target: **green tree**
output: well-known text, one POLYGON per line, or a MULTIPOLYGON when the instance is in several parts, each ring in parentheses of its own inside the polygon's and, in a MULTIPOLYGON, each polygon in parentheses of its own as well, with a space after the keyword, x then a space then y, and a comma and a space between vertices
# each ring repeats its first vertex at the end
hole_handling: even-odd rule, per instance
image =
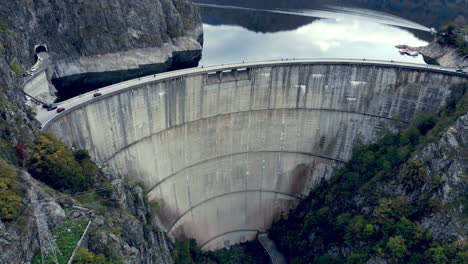
POLYGON ((347 257, 346 262, 346 264, 359 264, 364 263, 369 259, 369 255, 368 252, 364 252, 363 250, 354 250, 351 254, 351 255, 347 257))
POLYGON ((16 170, 4 161, 0 159, 0 220, 13 220, 17 218, 20 205, 21 198, 18 194, 18 181, 16 177, 16 170))
POLYGON ((408 216, 411 212, 411 206, 405 197, 399 197, 396 199, 391 199, 385 198, 380 200, 379 204, 374 210, 374 215, 376 219, 376 222, 382 224, 391 220, 399 220, 400 218, 408 216))
POLYGON ((405 239, 401 236, 396 236, 394 237, 390 237, 389 241, 387 243, 387 247, 390 253, 391 257, 399 259, 401 259, 407 255, 408 251, 405 243, 405 239))
POLYGON ((436 246, 438 247, 433 247, 428 250, 428 251, 430 255, 430 259, 431 263, 437 264, 448 263, 448 259, 446 255, 445 256, 444 248, 440 246, 436 246))
POLYGON ((192 264, 194 263, 191 256, 190 251, 190 240, 176 240, 175 246, 175 250, 173 252, 173 257, 175 264, 192 264))
POLYGON ((367 234, 365 236, 364 231, 367 225, 367 222, 364 217, 365 216, 359 215, 355 217, 349 222, 348 228, 347 226, 346 230, 345 239, 350 242, 354 241, 358 241, 364 239, 367 234))

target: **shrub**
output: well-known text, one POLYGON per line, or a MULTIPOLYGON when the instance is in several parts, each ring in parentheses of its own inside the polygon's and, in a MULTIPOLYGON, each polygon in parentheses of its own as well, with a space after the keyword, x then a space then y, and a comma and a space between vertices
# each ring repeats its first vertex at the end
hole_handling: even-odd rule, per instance
POLYGON ((173 256, 175 264, 190 264, 194 263, 190 254, 190 241, 188 240, 182 240, 184 241, 177 240, 175 244, 175 249, 173 252, 173 256))
POLYGON ((17 218, 20 205, 21 198, 18 194, 18 182, 16 176, 16 170, 10 166, 4 161, 0 159, 0 218, 2 221, 7 220, 13 220, 17 218))
POLYGON ((437 122, 437 116, 433 114, 422 112, 416 112, 415 116, 411 122, 410 121, 410 126, 414 127, 419 130, 419 131, 422 135, 426 135, 428 131, 434 127, 437 122))
POLYGON ((74 158, 79 162, 80 162, 86 159, 90 159, 90 157, 88 151, 83 149, 79 149, 75 151, 74 152, 74 158))
POLYGON ((2 17, 0 17, 0 32, 2 32, 2 33, 7 31, 8 29, 8 24, 6 20, 2 17))
POLYGON ((97 254, 92 252, 85 248, 80 248, 73 260, 73 264, 118 264, 123 263, 122 261, 107 257, 103 254, 97 254))
POLYGON ((404 186, 406 190, 414 190, 418 187, 423 183, 424 183, 424 168, 422 162, 418 160, 409 160, 407 164, 408 164, 406 170, 402 175, 401 182, 403 186, 404 186))
POLYGON ((21 76, 24 71, 22 67, 18 61, 14 60, 10 63, 10 66, 13 72, 19 77, 21 76))
POLYGON ((431 210, 431 212, 436 213, 437 213, 442 211, 442 203, 439 199, 435 198, 437 199, 432 199, 428 201, 428 205, 431 210))
POLYGON ((387 243, 387 247, 389 251, 391 256, 394 258, 401 259, 405 256, 407 255, 408 251, 405 243, 405 239, 401 236, 394 236, 396 237, 391 237, 387 243))

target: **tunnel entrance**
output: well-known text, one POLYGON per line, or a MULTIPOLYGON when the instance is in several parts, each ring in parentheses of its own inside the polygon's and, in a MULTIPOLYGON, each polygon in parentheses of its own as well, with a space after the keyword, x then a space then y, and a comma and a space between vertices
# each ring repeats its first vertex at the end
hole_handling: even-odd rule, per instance
POLYGON ((35 49, 35 53, 46 52, 48 52, 47 47, 43 45, 38 45, 35 49))

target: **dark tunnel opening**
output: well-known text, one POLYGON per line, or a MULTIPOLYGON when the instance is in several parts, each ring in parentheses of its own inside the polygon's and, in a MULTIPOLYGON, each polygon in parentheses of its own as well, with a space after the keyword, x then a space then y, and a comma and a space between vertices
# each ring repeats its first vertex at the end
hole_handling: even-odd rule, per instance
POLYGON ((48 52, 46 47, 42 45, 40 45, 35 48, 35 53, 46 52, 48 52))

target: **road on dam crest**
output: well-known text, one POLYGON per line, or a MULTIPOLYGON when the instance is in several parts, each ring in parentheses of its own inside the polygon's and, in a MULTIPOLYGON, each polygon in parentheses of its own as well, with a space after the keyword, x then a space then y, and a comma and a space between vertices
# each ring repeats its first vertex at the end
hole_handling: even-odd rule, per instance
POLYGON ((349 159, 356 139, 375 140, 383 126, 400 122, 403 126, 418 110, 435 112, 452 96, 457 96, 468 83, 467 75, 436 66, 399 63, 386 61, 310 59, 257 62, 188 69, 149 76, 120 83, 99 89, 102 96, 94 98, 92 92, 57 104, 67 109, 60 114, 44 111, 37 113, 43 127, 74 147, 87 149, 95 159, 134 181, 143 181, 148 188, 147 197, 157 203, 158 221, 171 237, 181 238, 194 237, 204 250, 213 250, 237 243, 255 239, 259 230, 267 230, 275 220, 295 206, 320 179, 330 177, 333 169, 349 159))

